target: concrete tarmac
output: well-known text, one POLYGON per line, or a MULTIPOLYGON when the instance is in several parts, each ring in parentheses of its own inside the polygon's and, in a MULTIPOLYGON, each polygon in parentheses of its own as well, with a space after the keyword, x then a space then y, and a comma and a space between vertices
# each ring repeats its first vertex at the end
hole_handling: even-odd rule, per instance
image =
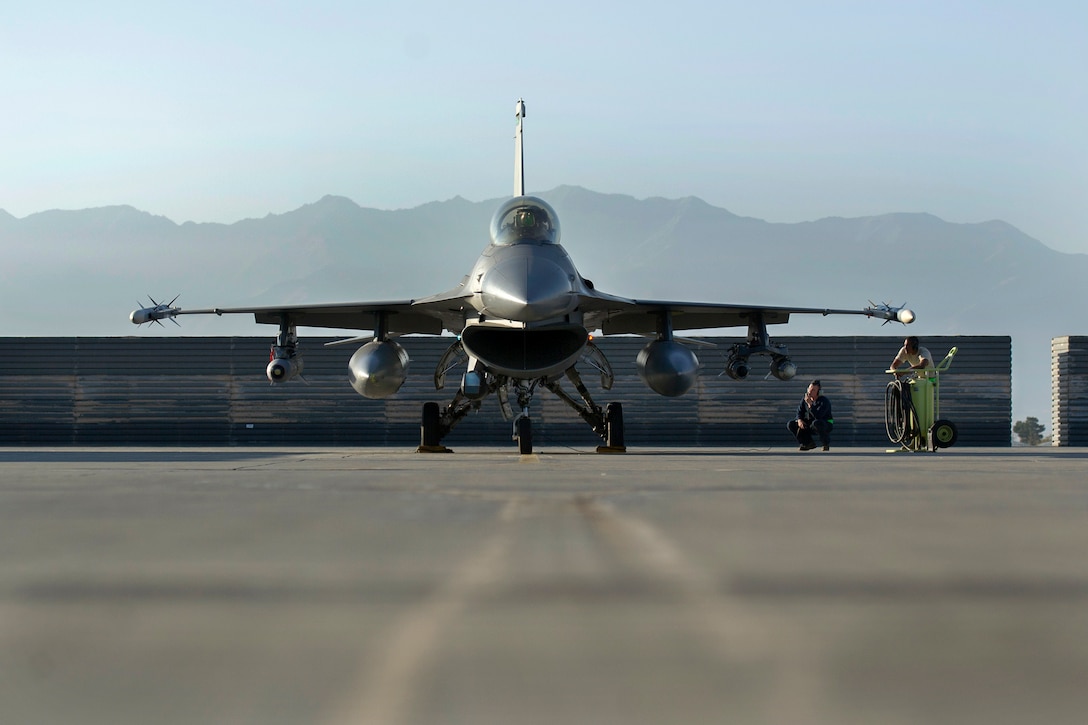
POLYGON ((882 448, 801 452, 791 449, 634 449, 622 456, 559 448, 519 457, 512 446, 427 455, 399 449, 32 449, 0 448, 0 721, 14 723, 344 723, 404 724, 883 723, 1083 723, 1088 714, 1088 454, 1082 449, 948 449, 936 454, 887 454, 882 448))

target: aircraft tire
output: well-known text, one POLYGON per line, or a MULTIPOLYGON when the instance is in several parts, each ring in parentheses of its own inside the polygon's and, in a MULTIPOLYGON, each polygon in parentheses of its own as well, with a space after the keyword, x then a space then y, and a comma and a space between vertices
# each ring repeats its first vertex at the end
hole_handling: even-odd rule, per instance
POLYGON ((516 427, 519 453, 523 455, 527 455, 532 453, 532 430, 531 419, 527 417, 522 417, 517 420, 516 427))
POLYGON ((625 448, 624 433, 624 425, 622 408, 622 404, 618 402, 608 403, 605 413, 606 433, 606 444, 609 448, 620 449, 625 448))
POLYGON ((422 409, 421 434, 421 446, 427 448, 436 447, 441 444, 441 439, 439 429, 440 416, 439 411, 439 405, 435 402, 425 402, 422 409))
POLYGON ((944 419, 935 421, 930 431, 930 438, 933 443, 934 448, 946 448, 951 446, 956 442, 958 435, 957 427, 950 421, 944 419))

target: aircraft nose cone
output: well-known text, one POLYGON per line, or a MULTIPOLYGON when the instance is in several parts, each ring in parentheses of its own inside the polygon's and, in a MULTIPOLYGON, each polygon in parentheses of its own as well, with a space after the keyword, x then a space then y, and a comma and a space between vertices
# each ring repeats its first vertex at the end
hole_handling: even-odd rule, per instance
POLYGON ((500 262, 486 273, 481 283, 481 294, 487 314, 520 322, 531 322, 545 320, 564 315, 572 310, 575 303, 573 292, 573 281, 569 272, 549 260, 519 257, 500 262))

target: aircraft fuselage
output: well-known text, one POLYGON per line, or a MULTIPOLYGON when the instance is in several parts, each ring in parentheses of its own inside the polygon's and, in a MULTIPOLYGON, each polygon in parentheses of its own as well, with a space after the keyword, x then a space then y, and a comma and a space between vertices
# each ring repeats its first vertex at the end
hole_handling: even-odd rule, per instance
POLYGON ((496 213, 491 225, 492 241, 478 259, 467 279, 471 312, 461 336, 466 352, 493 373, 517 379, 539 378, 563 373, 577 360, 590 337, 578 308, 580 296, 588 290, 568 254, 559 243, 558 216, 544 200, 529 196, 519 196, 507 201, 496 213))

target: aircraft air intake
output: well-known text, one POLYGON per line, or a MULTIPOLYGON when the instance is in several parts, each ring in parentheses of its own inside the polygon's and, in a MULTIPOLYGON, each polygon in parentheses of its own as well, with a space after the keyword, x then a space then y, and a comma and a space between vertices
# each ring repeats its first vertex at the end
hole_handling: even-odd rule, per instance
POLYGON ((545 328, 529 329, 481 325, 472 325, 463 330, 461 340, 466 352, 480 360, 494 372, 521 379, 562 373, 577 361, 588 340, 588 335, 585 329, 579 325, 558 325, 545 328))

